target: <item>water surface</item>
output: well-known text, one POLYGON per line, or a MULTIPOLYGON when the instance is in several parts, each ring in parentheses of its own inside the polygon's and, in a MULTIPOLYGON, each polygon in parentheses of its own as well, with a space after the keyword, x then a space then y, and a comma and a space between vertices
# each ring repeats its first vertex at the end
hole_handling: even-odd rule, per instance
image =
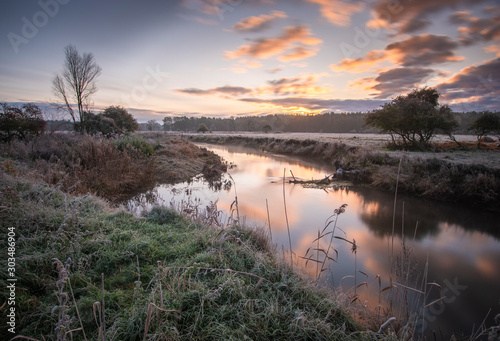
MULTIPOLYGON (((394 194, 360 187, 317 189, 305 188, 300 185, 286 183, 284 188, 288 220, 296 266, 313 277, 317 276, 318 266, 312 260, 306 267, 304 256, 308 248, 317 246, 316 238, 336 209, 347 203, 346 211, 338 217, 336 236, 355 242, 357 247, 356 254, 352 253, 352 244, 335 237, 333 245, 337 262, 330 262, 322 277, 323 282, 354 295, 354 284, 365 283, 355 290, 360 299, 373 309, 380 303, 389 305, 389 290, 379 296, 379 291, 388 285, 391 277, 394 282, 403 281, 395 272, 412 268, 410 284, 415 288, 427 273, 427 282, 439 284, 426 286, 430 293, 426 303, 440 297, 440 291, 444 298, 440 303, 427 307, 423 325, 425 334, 431 336, 433 330, 439 339, 449 339, 451 331, 469 335, 486 317, 490 310, 488 322, 492 323, 494 316, 500 312, 500 214, 460 205, 422 199, 399 194, 397 199, 396 214, 394 219, 394 194), (407 263, 399 262, 403 236, 408 253, 414 261, 407 263)), ((335 171, 331 166, 286 156, 274 155, 240 147, 203 145, 237 166, 229 171, 235 184, 227 189, 222 188, 215 190, 200 178, 191 182, 157 188, 157 199, 164 204, 196 201, 201 207, 215 201, 227 219, 237 193, 240 215, 247 225, 268 227, 268 211, 273 242, 277 244, 279 249, 289 250, 289 244, 283 198, 283 172, 289 178, 291 169, 296 178, 319 179, 335 171)), ((330 236, 320 240, 320 248, 327 249, 330 236)))

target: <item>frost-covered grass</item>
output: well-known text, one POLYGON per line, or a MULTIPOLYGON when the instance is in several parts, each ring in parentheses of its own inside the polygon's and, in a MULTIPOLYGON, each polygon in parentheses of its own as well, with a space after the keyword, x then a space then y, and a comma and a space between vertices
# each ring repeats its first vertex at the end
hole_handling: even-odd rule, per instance
MULTIPOLYGON (((0 212, 0 248, 7 250, 7 228, 14 228, 16 239, 16 291, 16 335, 37 340, 243 340, 352 340, 373 339, 374 333, 360 331, 359 327, 345 311, 334 295, 304 280, 283 262, 263 232, 234 224, 223 228, 207 222, 206 215, 184 217, 168 208, 157 207, 140 218, 122 211, 110 211, 104 203, 92 196, 73 196, 42 183, 24 180, 3 174, 0 178, 0 198, 3 206, 0 212)), ((9 335, 5 324, 0 327, 0 335, 9 335)), ((0 285, 5 288, 8 284, 4 275, 0 280, 0 285)), ((2 255, 0 266, 5 269, 7 259, 2 255)))

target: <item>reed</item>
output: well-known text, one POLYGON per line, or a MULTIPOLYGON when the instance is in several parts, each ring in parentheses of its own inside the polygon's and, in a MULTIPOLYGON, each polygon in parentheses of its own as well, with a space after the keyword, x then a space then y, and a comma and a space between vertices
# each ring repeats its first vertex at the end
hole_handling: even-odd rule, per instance
POLYGON ((290 259, 290 265, 293 269, 293 262, 294 264, 293 257, 294 253, 293 252, 291 237, 287 211, 286 201, 285 186, 285 179, 286 169, 284 169, 283 176, 283 198, 284 208, 285 218, 287 229, 289 245, 290 259))

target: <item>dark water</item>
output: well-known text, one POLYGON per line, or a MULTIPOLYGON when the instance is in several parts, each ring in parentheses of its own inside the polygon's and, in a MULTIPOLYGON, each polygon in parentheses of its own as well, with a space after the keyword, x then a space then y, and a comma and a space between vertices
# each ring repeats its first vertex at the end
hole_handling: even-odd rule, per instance
MULTIPOLYGON (((311 261, 307 266, 302 258, 309 247, 316 247, 315 239, 327 220, 340 205, 347 204, 345 213, 339 215, 335 235, 356 243, 357 249, 356 256, 352 251, 352 245, 341 239, 334 239, 333 246, 338 253, 337 262, 332 262, 322 276, 322 281, 353 295, 355 280, 357 285, 364 282, 356 291, 361 301, 374 310, 379 302, 386 307, 389 303, 390 289, 379 295, 380 290, 387 286, 391 277, 394 282, 404 282, 396 274, 399 270, 412 269, 407 285, 423 290, 422 281, 426 276, 426 283, 437 283, 426 287, 426 304, 442 297, 440 302, 426 308, 424 317, 420 316, 418 324, 426 336, 438 339, 449 339, 451 332, 468 335, 486 319, 487 324, 492 325, 494 316, 500 313, 500 214, 460 205, 398 195, 394 219, 394 194, 361 187, 314 189, 286 183, 285 190, 288 219, 296 265, 312 276, 317 276, 318 267, 311 261), (402 264, 399 260, 403 236, 412 262, 402 264), (391 262, 395 270, 391 273, 391 262), (358 271, 354 279, 355 267, 358 271)), ((330 166, 282 156, 266 154, 248 148, 203 145, 238 166, 229 171, 235 183, 229 190, 211 188, 202 180, 170 186, 162 186, 157 189, 157 199, 165 204, 196 201, 200 206, 217 201, 218 208, 224 211, 227 219, 237 191, 240 216, 244 216, 247 225, 268 227, 267 199, 273 242, 288 251, 289 243, 284 210, 282 180, 284 168, 289 178, 291 169, 296 177, 306 179, 319 179, 334 171, 330 166)), ((327 248, 330 237, 321 239, 320 248, 327 248)), ((410 289, 409 296, 419 299, 423 296, 410 289)), ((402 290, 393 289, 393 298, 402 296, 402 290)))

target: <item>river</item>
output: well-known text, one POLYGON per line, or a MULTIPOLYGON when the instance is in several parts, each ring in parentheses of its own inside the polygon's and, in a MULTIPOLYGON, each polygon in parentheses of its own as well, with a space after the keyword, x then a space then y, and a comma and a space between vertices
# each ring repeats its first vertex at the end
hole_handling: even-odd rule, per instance
MULTIPOLYGON (((338 216, 334 238, 330 255, 337 260, 328 262, 321 278, 322 282, 354 297, 354 290, 360 301, 369 309, 377 311, 379 303, 384 307, 401 302, 405 288, 397 284, 393 290, 382 290, 389 286, 390 280, 413 288, 406 291, 413 300, 419 299, 418 310, 414 307, 408 310, 417 312, 419 333, 423 331, 426 336, 449 339, 451 332, 468 335, 485 320, 491 325, 495 315, 500 312, 500 214, 466 206, 424 199, 398 194, 394 218, 394 194, 361 187, 344 187, 323 189, 305 188, 301 185, 286 183, 284 187, 287 217, 285 213, 283 195, 283 172, 289 178, 291 169, 295 177, 305 179, 320 179, 334 171, 332 166, 291 157, 260 152, 253 149, 229 146, 202 145, 237 166, 228 171, 235 183, 229 188, 214 189, 201 179, 181 184, 159 186, 155 192, 155 200, 161 204, 194 202, 203 207, 211 202, 217 202, 217 207, 225 213, 223 220, 227 220, 237 193, 239 214, 247 225, 269 228, 268 219, 271 226, 272 242, 288 253, 290 243, 287 230, 286 217, 288 221, 295 266, 314 278, 322 265, 302 258, 309 248, 317 248, 316 238, 336 209, 346 203, 345 212, 338 216), (438 302, 427 307, 421 315, 422 295, 414 289, 426 292, 425 305, 441 298, 438 302), (404 238, 405 257, 400 257, 404 238), (352 252, 353 240, 356 245, 356 253, 352 252)), ((320 239, 319 249, 328 249, 331 234, 320 239)), ((141 203, 137 201, 130 204, 130 209, 137 210, 141 203)), ((333 222, 325 232, 333 230, 333 222)))

